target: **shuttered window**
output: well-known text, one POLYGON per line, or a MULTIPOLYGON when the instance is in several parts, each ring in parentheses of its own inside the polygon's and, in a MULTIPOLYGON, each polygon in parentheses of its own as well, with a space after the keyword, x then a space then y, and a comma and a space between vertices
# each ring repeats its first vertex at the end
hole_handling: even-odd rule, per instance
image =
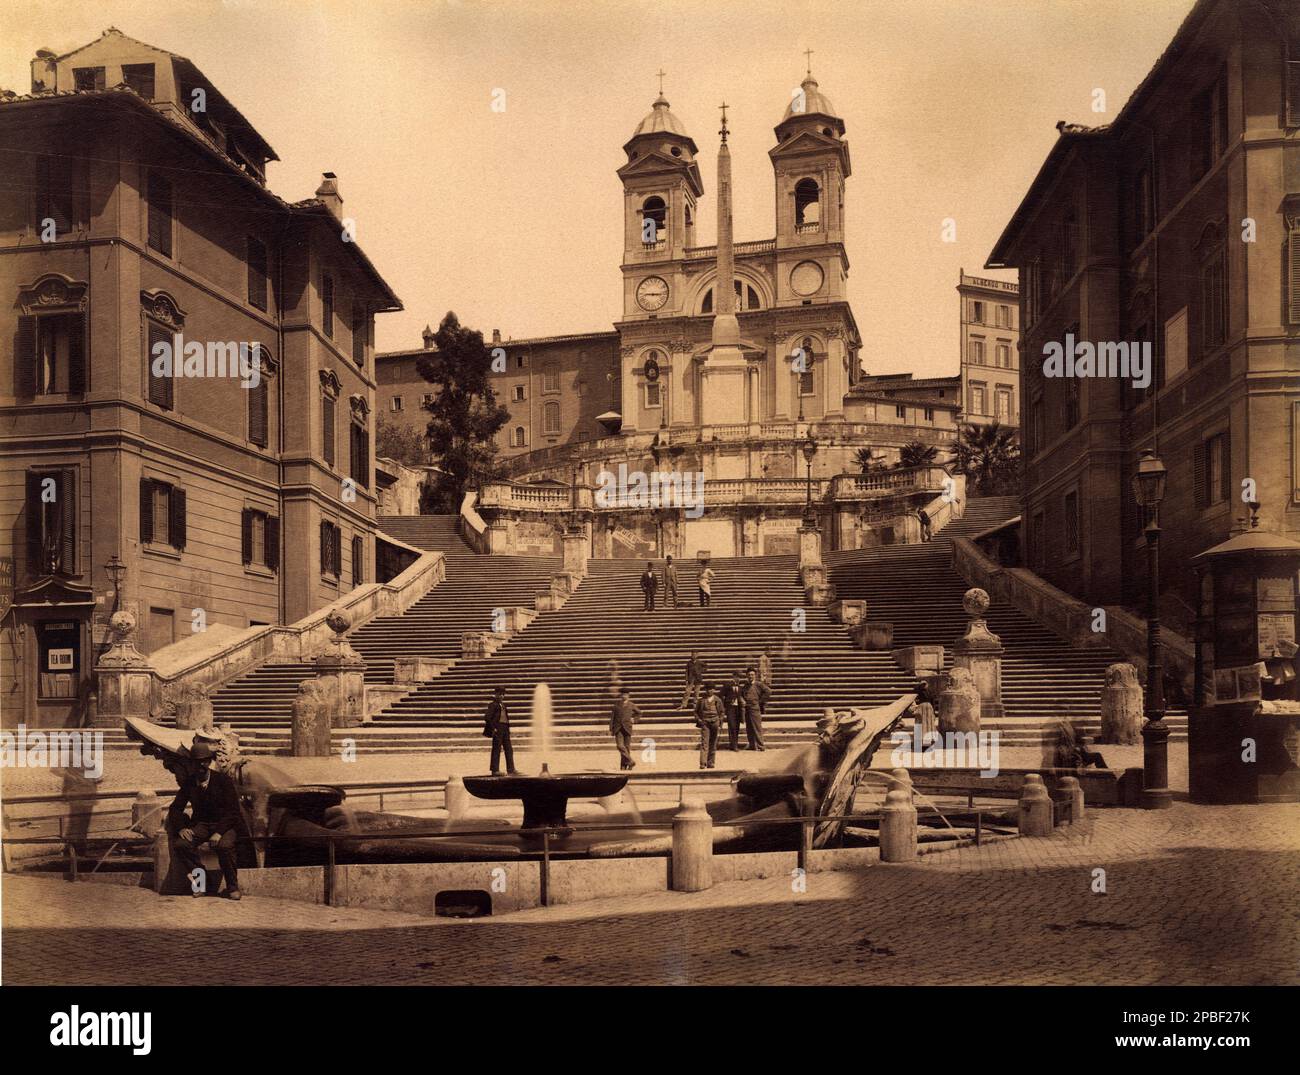
POLYGON ((365 352, 367 340, 369 320, 364 307, 354 307, 352 325, 352 355, 354 363, 360 368, 365 368, 365 352))
POLYGON ((248 302, 259 310, 266 311, 268 304, 268 262, 266 245, 260 240, 250 237, 247 241, 247 270, 248 302))
POLYGON ((360 487, 369 488, 369 478, 368 431, 365 426, 352 423, 350 427, 350 474, 355 484, 360 487))
POLYGON ((260 372, 257 384, 247 389, 248 399, 248 439, 253 443, 264 448, 269 444, 269 386, 268 367, 265 350, 261 351, 260 372))
POLYGON ((334 333, 334 317, 335 301, 334 282, 332 277, 327 274, 322 277, 322 331, 327 338, 333 339, 334 333))
POLYGON ((172 353, 170 363, 164 364, 158 361, 159 351, 155 349, 160 345, 166 345, 169 354, 173 345, 173 334, 167 327, 152 321, 146 321, 147 326, 145 359, 148 382, 148 396, 149 402, 169 410, 174 408, 174 376, 177 356, 172 353))
POLYGON ((327 395, 322 397, 322 425, 323 439, 322 452, 326 464, 333 467, 335 463, 336 453, 335 447, 336 433, 336 402, 334 398, 327 395))
POLYGON ((140 482, 139 519, 140 540, 142 544, 166 544, 182 551, 186 545, 187 517, 186 491, 167 483, 143 477, 140 482))
POLYGON ((1292 227, 1289 232, 1287 246, 1287 287, 1289 319, 1292 324, 1300 324, 1300 225, 1292 227))
POLYGON ((77 562, 76 522, 77 518, 76 470, 68 468, 57 470, 26 471, 27 571, 32 577, 53 574, 76 575, 77 562))
POLYGON ((16 390, 20 398, 59 393, 83 393, 86 389, 88 324, 85 312, 75 311, 38 315, 23 315, 19 317, 15 348, 16 390))
POLYGON ((1228 501, 1231 497, 1231 465, 1229 432, 1224 431, 1202 442, 1194 453, 1193 468, 1194 499, 1199 510, 1228 501))
POLYGON ((168 257, 172 256, 173 191, 171 183, 156 172, 149 172, 147 194, 148 202, 148 246, 168 257))
POLYGON ((320 525, 320 550, 321 574, 337 579, 341 574, 341 529, 336 525, 328 521, 322 521, 320 525))
POLYGON ((364 538, 359 535, 354 535, 351 542, 352 572, 352 586, 360 586, 364 581, 364 554, 365 547, 364 538))
POLYGON ((1294 40, 1288 43, 1285 66, 1286 122, 1287 127, 1300 127, 1300 40, 1294 40))
POLYGON ((273 571, 279 570, 279 518, 255 509, 245 508, 242 513, 241 528, 242 562, 246 565, 264 566, 273 571))

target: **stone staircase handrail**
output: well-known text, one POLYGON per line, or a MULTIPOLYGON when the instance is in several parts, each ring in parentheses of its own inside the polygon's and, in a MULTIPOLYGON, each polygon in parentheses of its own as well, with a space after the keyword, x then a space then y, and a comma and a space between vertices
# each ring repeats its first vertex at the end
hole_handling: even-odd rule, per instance
POLYGON ((151 706, 161 706, 184 687, 201 686, 210 691, 270 660, 307 660, 325 651, 335 634, 325 621, 335 610, 350 617, 352 629, 380 615, 400 615, 446 577, 444 553, 424 551, 414 563, 390 582, 362 584, 336 601, 289 625, 274 625, 252 628, 221 640, 215 650, 198 654, 187 652, 184 661, 172 664, 157 654, 150 657, 151 706))
POLYGON ((484 554, 490 551, 490 546, 486 523, 475 509, 479 494, 475 491, 469 490, 463 496, 457 521, 458 532, 464 541, 477 553, 484 554))

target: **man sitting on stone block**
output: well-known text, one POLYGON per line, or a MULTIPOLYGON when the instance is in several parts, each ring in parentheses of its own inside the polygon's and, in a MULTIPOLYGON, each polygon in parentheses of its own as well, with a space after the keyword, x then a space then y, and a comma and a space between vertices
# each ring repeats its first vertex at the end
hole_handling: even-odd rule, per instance
POLYGON ((212 842, 215 848, 229 899, 238 901, 241 897, 238 885, 237 858, 239 839, 250 834, 243 815, 238 790, 231 776, 210 768, 216 752, 206 740, 196 738, 190 750, 190 775, 182 784, 168 812, 167 830, 170 835, 173 855, 183 866, 194 896, 205 895, 205 885, 194 881, 195 871, 203 871, 200 850, 203 844, 212 842), (191 808, 188 815, 184 812, 187 805, 191 808))

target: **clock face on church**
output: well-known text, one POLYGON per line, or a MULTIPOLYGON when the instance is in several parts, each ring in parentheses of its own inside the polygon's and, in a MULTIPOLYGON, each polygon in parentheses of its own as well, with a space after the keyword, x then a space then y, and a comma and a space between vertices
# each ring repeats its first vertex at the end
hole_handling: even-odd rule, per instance
POLYGON ((644 310, 655 311, 663 307, 667 300, 669 293, 668 283, 658 276, 652 276, 643 280, 638 286, 636 294, 638 303, 644 310))

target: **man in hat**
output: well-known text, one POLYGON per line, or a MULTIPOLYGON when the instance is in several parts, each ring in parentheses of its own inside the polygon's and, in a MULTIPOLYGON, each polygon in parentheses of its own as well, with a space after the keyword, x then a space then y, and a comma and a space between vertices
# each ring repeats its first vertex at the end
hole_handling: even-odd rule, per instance
POLYGON ((492 738, 492 744, 490 765, 491 775, 500 775, 499 766, 501 754, 504 751, 508 774, 513 775, 517 774, 513 759, 513 752, 510 737, 510 724, 508 708, 504 700, 505 688, 498 685, 494 690, 494 695, 485 712, 483 736, 492 738))
MULTIPOLYGON (((200 849, 205 843, 213 842, 225 884, 225 895, 232 900, 240 900, 237 871, 237 851, 240 834, 248 831, 242 812, 238 790, 232 778, 210 767, 216 754, 212 744, 197 737, 190 748, 188 777, 182 781, 179 791, 168 812, 167 829, 171 835, 172 854, 184 865, 187 876, 202 868, 200 849)), ((205 895, 203 888, 192 886, 193 896, 205 895)))
POLYGON ((671 553, 666 558, 666 564, 663 571, 665 590, 665 606, 676 609, 677 605, 678 575, 671 553))
POLYGON ((744 689, 740 671, 736 671, 729 682, 725 684, 722 693, 722 700, 724 707, 728 732, 728 744, 724 749, 739 751, 738 739, 741 715, 744 708, 744 689))
POLYGON ((630 748, 635 722, 640 716, 640 710, 631 699, 630 691, 623 687, 618 701, 614 704, 611 716, 610 731, 613 736, 620 755, 620 770, 630 770, 635 767, 630 748))
POLYGON ((748 671, 748 681, 745 685, 743 697, 745 712, 745 722, 749 750, 765 751, 766 747, 763 736, 762 719, 770 693, 768 689, 758 678, 757 669, 751 667, 748 671))
POLYGON ((696 723, 700 730, 700 769, 711 769, 715 767, 715 758, 719 731, 723 717, 723 704, 712 684, 704 684, 704 697, 697 703, 696 714, 696 723))
POLYGON ((652 563, 647 562, 645 571, 640 578, 640 583, 644 596, 644 611, 651 612, 655 610, 655 596, 658 586, 658 581, 653 569, 652 563))

